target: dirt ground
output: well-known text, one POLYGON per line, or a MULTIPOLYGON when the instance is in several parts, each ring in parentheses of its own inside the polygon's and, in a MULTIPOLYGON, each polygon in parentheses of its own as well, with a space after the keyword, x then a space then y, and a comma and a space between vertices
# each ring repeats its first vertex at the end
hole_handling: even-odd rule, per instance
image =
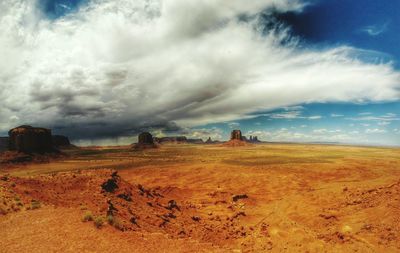
POLYGON ((128 147, 97 147, 66 150, 66 156, 46 163, 0 164, 0 252, 400 252, 400 149, 324 145, 264 144, 236 147, 226 147, 219 145, 164 145, 157 149, 136 151, 128 147))

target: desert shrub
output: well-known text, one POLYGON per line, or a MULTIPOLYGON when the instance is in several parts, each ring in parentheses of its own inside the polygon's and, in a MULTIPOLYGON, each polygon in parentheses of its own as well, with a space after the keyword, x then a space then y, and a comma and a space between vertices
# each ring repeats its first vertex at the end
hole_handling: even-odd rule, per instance
POLYGON ((118 219, 114 219, 114 221, 113 226, 117 229, 123 231, 125 230, 123 223, 118 219))
POLYGON ((40 202, 36 200, 32 200, 31 203, 31 208, 32 210, 37 209, 41 207, 41 203, 40 202))
POLYGON ((92 221, 93 221, 93 214, 89 211, 85 212, 85 213, 82 219, 83 222, 92 221))
POLYGON ((111 225, 113 225, 115 221, 115 219, 113 215, 108 215, 107 218, 107 222, 111 225))
POLYGON ((101 216, 97 217, 96 217, 94 221, 94 223, 97 228, 101 228, 103 226, 104 222, 104 221, 103 217, 99 217, 101 216))
POLYGON ((117 229, 123 231, 124 229, 123 223, 118 218, 111 215, 109 215, 108 217, 107 215, 107 220, 108 224, 109 224, 113 226, 117 229))

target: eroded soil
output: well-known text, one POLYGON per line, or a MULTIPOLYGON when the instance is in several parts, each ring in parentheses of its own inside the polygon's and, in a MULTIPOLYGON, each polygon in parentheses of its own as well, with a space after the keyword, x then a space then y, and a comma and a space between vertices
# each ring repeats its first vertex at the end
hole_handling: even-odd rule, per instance
POLYGON ((14 164, 0 167, 0 240, 1 252, 226 252, 400 252, 400 149, 394 149, 313 145, 263 144, 241 147, 225 147, 218 145, 167 145, 155 150, 134 151, 128 147, 101 147, 71 150, 64 158, 43 163, 14 164), (92 218, 87 222, 82 221, 89 213, 92 218), (98 220, 104 223, 97 229, 98 220))

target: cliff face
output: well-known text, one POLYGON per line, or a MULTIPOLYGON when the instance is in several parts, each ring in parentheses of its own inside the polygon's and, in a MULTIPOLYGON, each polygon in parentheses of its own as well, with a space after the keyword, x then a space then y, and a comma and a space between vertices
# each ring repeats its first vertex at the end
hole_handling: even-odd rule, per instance
POLYGON ((139 134, 138 139, 138 143, 134 145, 134 148, 138 150, 146 149, 157 148, 157 146, 154 142, 153 137, 149 132, 143 132, 139 134))
POLYGON ((8 150, 9 146, 9 138, 7 137, 0 137, 0 152, 2 152, 8 150))
POLYGON ((243 140, 242 134, 240 130, 233 130, 231 133, 231 140, 243 140))
POLYGON ((184 136, 170 136, 172 137, 168 137, 154 138, 154 139, 156 142, 161 144, 166 143, 187 143, 188 141, 186 137, 184 136))
POLYGON ((54 151, 52 139, 51 130, 50 129, 31 127, 33 126, 27 126, 23 125, 25 126, 20 126, 9 131, 9 141, 10 147, 9 145, 10 150, 29 153, 38 153, 49 152, 54 151))
POLYGON ((141 144, 154 144, 153 137, 149 132, 144 132, 140 134, 139 133, 138 139, 138 143, 141 144))
POLYGON ((53 145, 57 147, 63 147, 70 146, 71 144, 68 137, 60 135, 53 135, 52 138, 53 145))

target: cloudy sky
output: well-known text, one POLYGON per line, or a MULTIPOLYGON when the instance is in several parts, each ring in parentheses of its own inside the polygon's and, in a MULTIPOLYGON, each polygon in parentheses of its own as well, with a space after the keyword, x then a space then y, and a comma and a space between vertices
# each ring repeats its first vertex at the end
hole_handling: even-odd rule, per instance
POLYGON ((246 134, 258 135, 260 139, 268 141, 331 142, 379 145, 400 145, 400 62, 399 1, 353 0, 251 0, 142 0, 1 0, 0 6, 0 135, 6 135, 9 128, 22 124, 50 127, 55 133, 68 135, 77 143, 130 143, 138 132, 148 130, 157 135, 185 134, 190 137, 226 139, 231 129, 240 128, 246 134))

